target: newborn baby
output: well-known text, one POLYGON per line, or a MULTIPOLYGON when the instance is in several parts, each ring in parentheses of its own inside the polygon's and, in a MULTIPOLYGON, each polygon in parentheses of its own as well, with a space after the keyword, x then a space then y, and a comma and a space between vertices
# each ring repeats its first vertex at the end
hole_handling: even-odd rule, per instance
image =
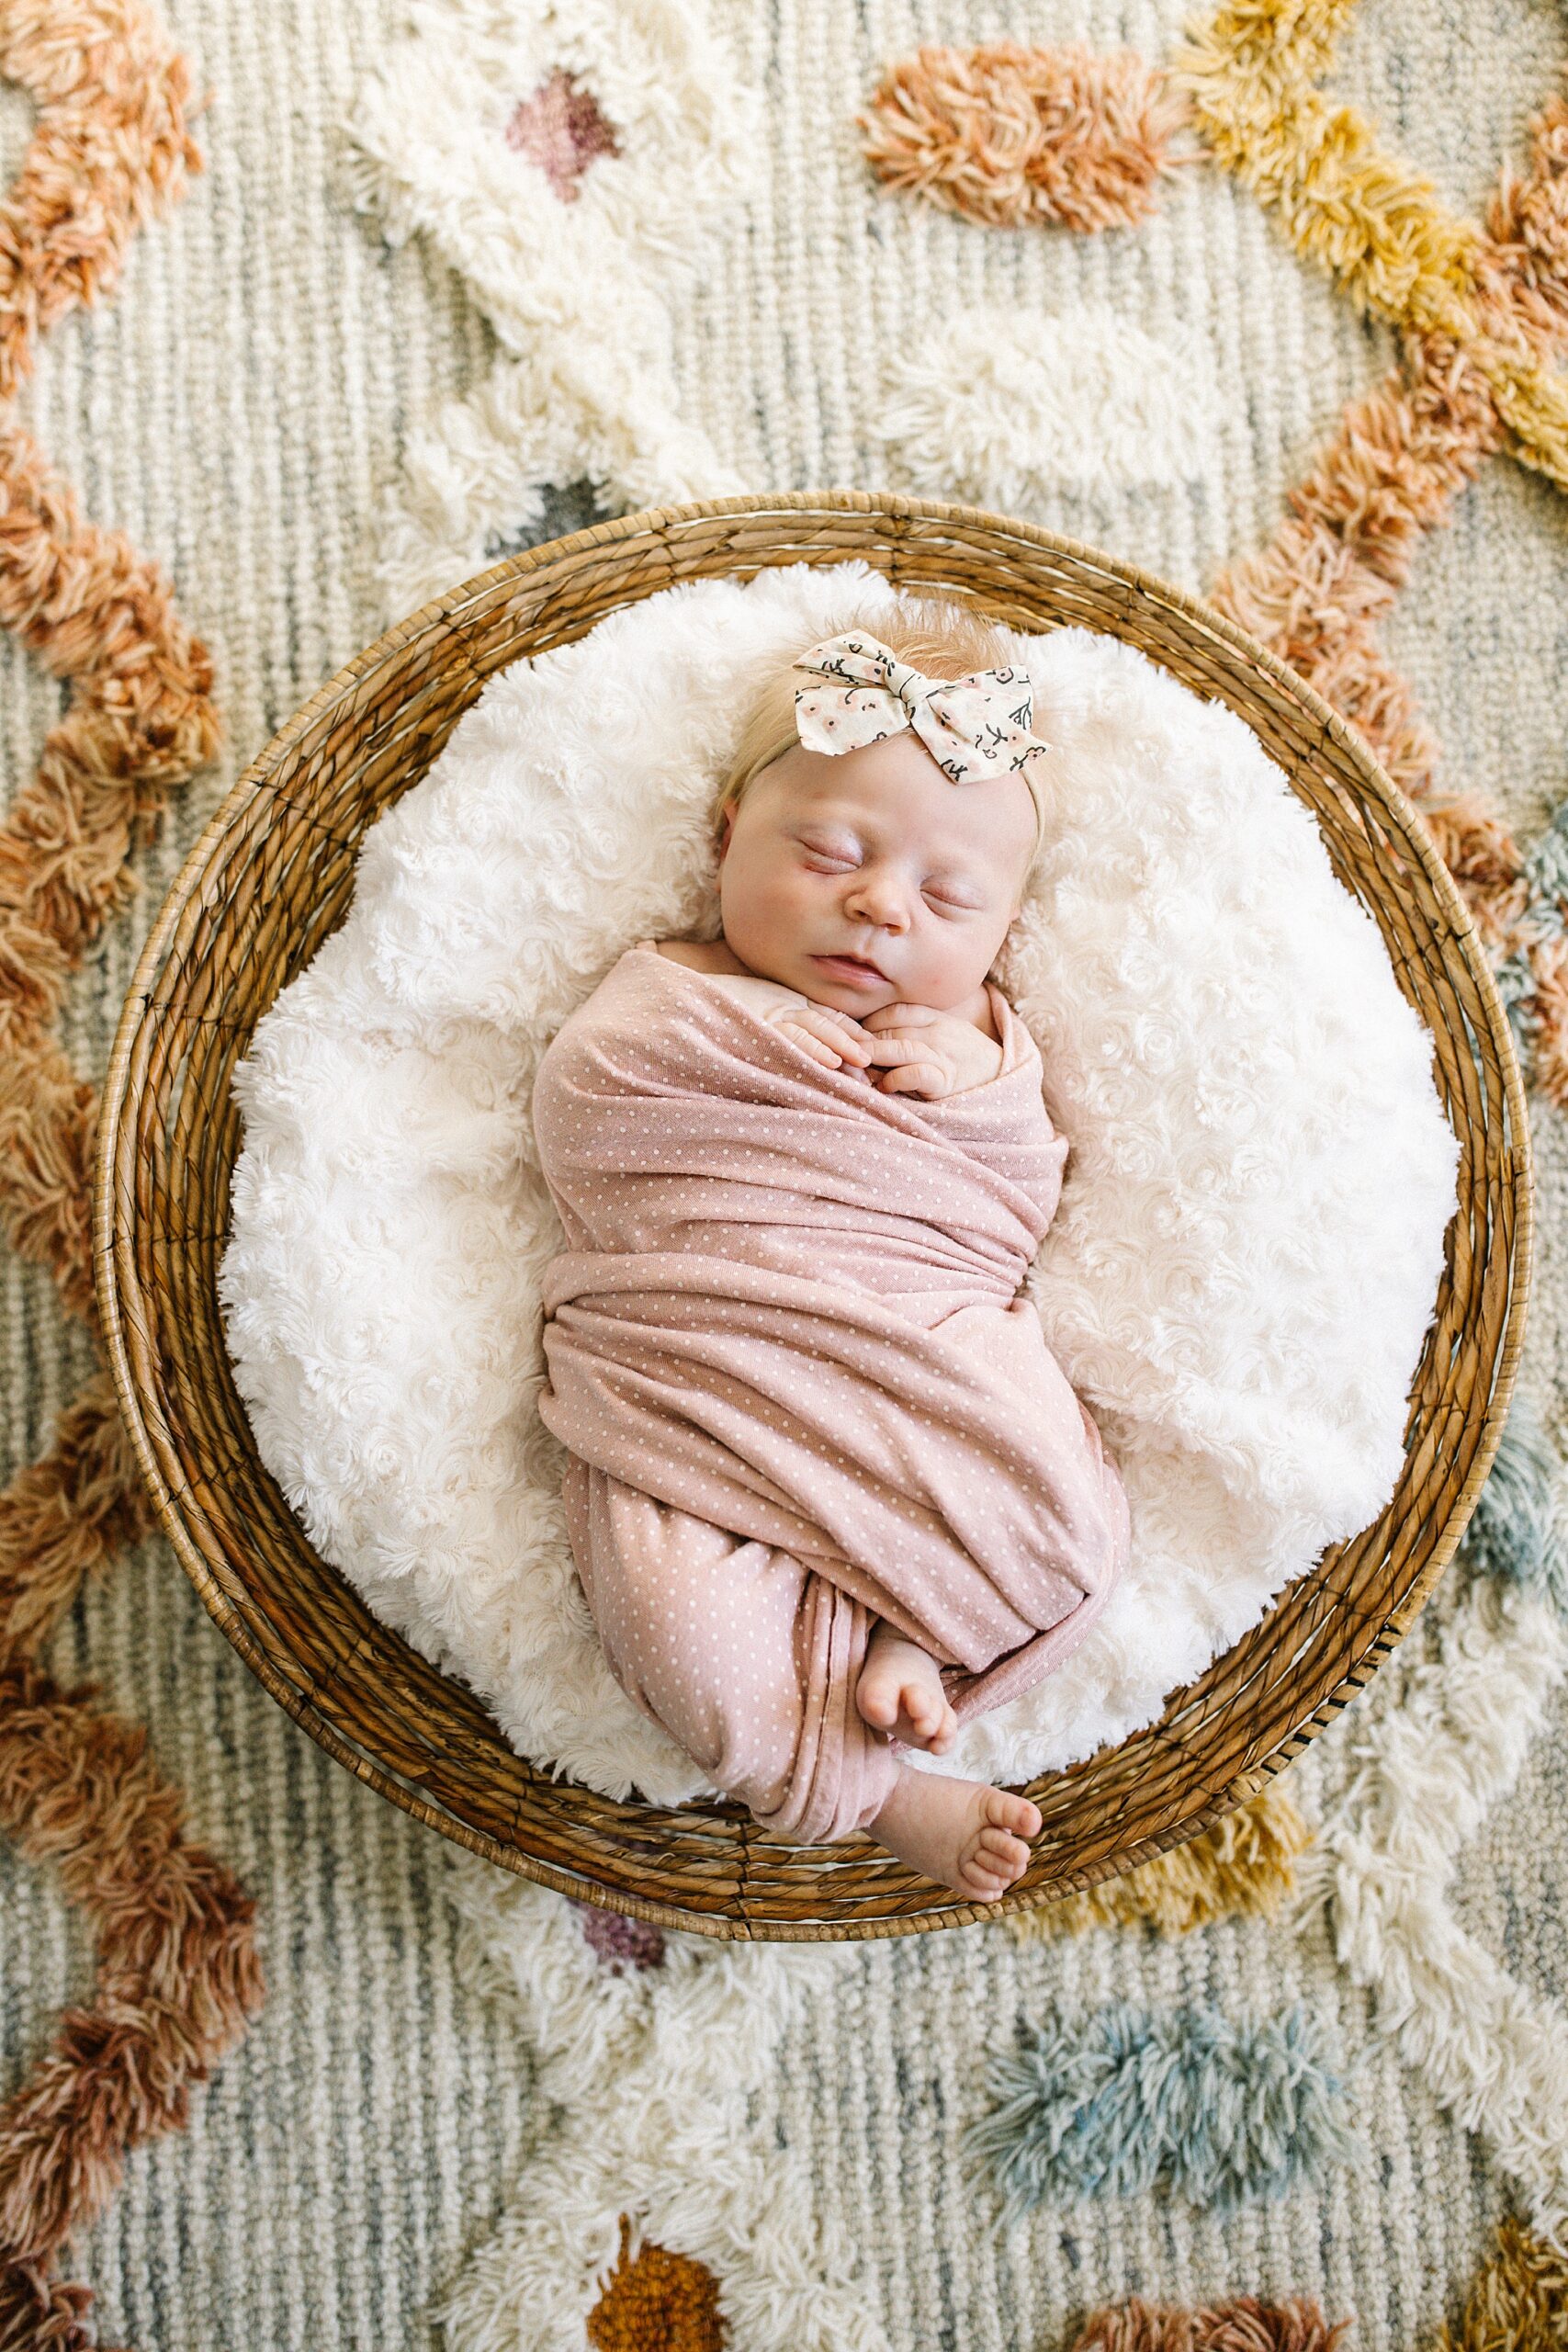
POLYGON ((996 1900, 1025 1869, 1040 1811, 1019 1794, 904 1763, 908 1749, 949 1750, 960 1722, 1030 1689, 1083 1638, 1128 1556, 1128 1505, 1094 1422, 1053 1360, 1021 1283, 1056 1205, 1067 1148, 1044 1110, 1039 1050, 988 973, 1021 901, 1043 831, 1029 684, 998 637, 961 606, 907 597, 899 616, 809 647, 765 689, 715 804, 721 937, 637 944, 564 1026, 541 1060, 533 1107, 542 1165, 568 1238, 545 1282, 546 1423, 570 1450, 563 1491, 575 1561, 613 1672, 637 1702, 764 1825, 809 1843, 865 1830, 902 1860, 971 1901, 996 1900))

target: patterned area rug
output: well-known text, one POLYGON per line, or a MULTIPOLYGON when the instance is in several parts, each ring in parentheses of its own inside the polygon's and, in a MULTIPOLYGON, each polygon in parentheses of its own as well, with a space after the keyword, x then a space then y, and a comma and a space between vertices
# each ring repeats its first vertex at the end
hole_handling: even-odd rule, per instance
POLYGON ((939 2351, 1568 2345, 1568 1555, 1562 1465, 1568 1426, 1568 792, 1561 683, 1568 672, 1568 20, 1551 0, 1251 0, 1191 20, 1184 0, 579 0, 0 1, 0 1341, 6 1351, 0 1600, 0 2345, 187 2348, 647 2346, 939 2351), (1393 1661, 1261 1799, 1178 1857, 1025 1921, 840 1949, 735 1949, 616 1922, 472 1861, 364 1789, 299 1734, 206 1620, 130 1476, 94 1330, 86 1193, 97 1089, 141 941, 191 841, 272 730, 393 616, 504 550, 653 500, 835 483, 961 496, 1102 545, 1224 605, 1337 701, 1427 813, 1500 978, 1529 1081, 1538 1176, 1536 1269, 1516 1405, 1464 1549, 1393 1661))

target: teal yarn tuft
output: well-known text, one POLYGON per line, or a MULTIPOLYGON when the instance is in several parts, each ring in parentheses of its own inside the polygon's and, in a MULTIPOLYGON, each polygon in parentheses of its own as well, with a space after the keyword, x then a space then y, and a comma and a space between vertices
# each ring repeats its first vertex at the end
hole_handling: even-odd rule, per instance
POLYGON ((1543 1598, 1568 1616, 1568 1553, 1555 1504, 1562 1459, 1533 1403, 1517 1388, 1495 1457, 1461 1544, 1467 1561, 1482 1573, 1518 1586, 1543 1598))
POLYGON ((1247 2200, 1271 2199, 1335 2164, 1365 2165, 1365 2146, 1348 2121, 1347 2090, 1330 2061, 1323 2030, 1300 2003, 1256 2026, 1237 2026, 1213 2007, 1183 2008, 1157 2017, 1126 2004, 1111 2005, 1079 2023, 1017 2021, 1018 2050, 994 2058, 988 2086, 999 2104, 964 2134, 965 2146, 988 2165, 1004 2201, 998 2227, 1005 2228, 1043 2201, 1143 2193, 1160 2184, 1205 2206, 1226 2210, 1247 2200))
POLYGON ((1535 1040, 1540 1028, 1540 1015, 1534 993, 1539 982, 1528 955, 1521 949, 1502 961, 1495 969, 1495 976, 1511 1032, 1515 1049, 1523 1065, 1528 1068, 1532 1058, 1535 1040))
MULTIPOLYGON (((1548 939, 1562 931, 1568 897, 1568 799, 1560 800, 1522 858, 1522 874, 1527 892, 1525 920, 1536 934, 1548 939)), ((1539 979, 1527 950, 1522 947, 1498 964, 1494 973, 1519 1058, 1529 1068, 1540 1025, 1540 1011, 1535 996, 1539 979)))
POLYGON ((1560 923, 1562 917, 1556 902, 1568 899, 1568 797, 1557 803, 1540 832, 1532 842, 1524 859, 1524 869, 1530 890, 1532 913, 1539 909, 1549 920, 1553 913, 1560 923))

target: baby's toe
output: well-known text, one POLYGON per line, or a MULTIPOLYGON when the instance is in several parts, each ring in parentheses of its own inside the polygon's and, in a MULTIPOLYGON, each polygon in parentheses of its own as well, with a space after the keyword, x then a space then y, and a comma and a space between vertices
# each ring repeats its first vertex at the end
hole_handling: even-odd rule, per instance
POLYGON ((876 1682, 863 1682, 857 1690, 857 1703, 863 1719, 880 1727, 889 1726, 896 1721, 898 1710, 897 1697, 876 1682))
POLYGON ((1004 1791, 990 1791, 985 1808, 986 1819, 991 1826, 1010 1832, 1026 1840, 1038 1836, 1043 1826, 1043 1817, 1037 1806, 1031 1801, 1004 1791))
POLYGON ((970 1871, 987 1875, 999 1893, 1014 1883, 1025 1871, 1028 1862, 1027 1849, 1014 1841, 1010 1841, 1010 1850, 1006 1853, 989 1846, 976 1850, 971 1858, 970 1871))
POLYGON ((966 1858, 961 1866, 960 1873, 971 1893, 980 1899, 994 1899, 1003 1893, 1018 1872, 997 1866, 994 1858, 976 1853, 966 1858))

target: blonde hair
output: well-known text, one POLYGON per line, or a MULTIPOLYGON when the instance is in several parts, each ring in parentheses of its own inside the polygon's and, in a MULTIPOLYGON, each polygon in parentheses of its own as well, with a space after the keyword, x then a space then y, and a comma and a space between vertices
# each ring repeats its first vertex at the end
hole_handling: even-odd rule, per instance
MULTIPOLYGON (((959 678, 977 669, 1006 666, 1016 658, 1004 631, 956 600, 925 593, 906 591, 896 608, 864 616, 846 615, 836 628, 863 628, 901 659, 932 677, 959 678)), ((754 778, 797 743, 795 694, 801 682, 791 659, 768 679, 753 706, 711 807, 710 821, 716 846, 727 807, 738 808, 754 778)), ((830 632, 820 630, 802 639, 799 654, 830 632)), ((1026 888, 1038 854, 1038 842, 1020 887, 1026 888)))

